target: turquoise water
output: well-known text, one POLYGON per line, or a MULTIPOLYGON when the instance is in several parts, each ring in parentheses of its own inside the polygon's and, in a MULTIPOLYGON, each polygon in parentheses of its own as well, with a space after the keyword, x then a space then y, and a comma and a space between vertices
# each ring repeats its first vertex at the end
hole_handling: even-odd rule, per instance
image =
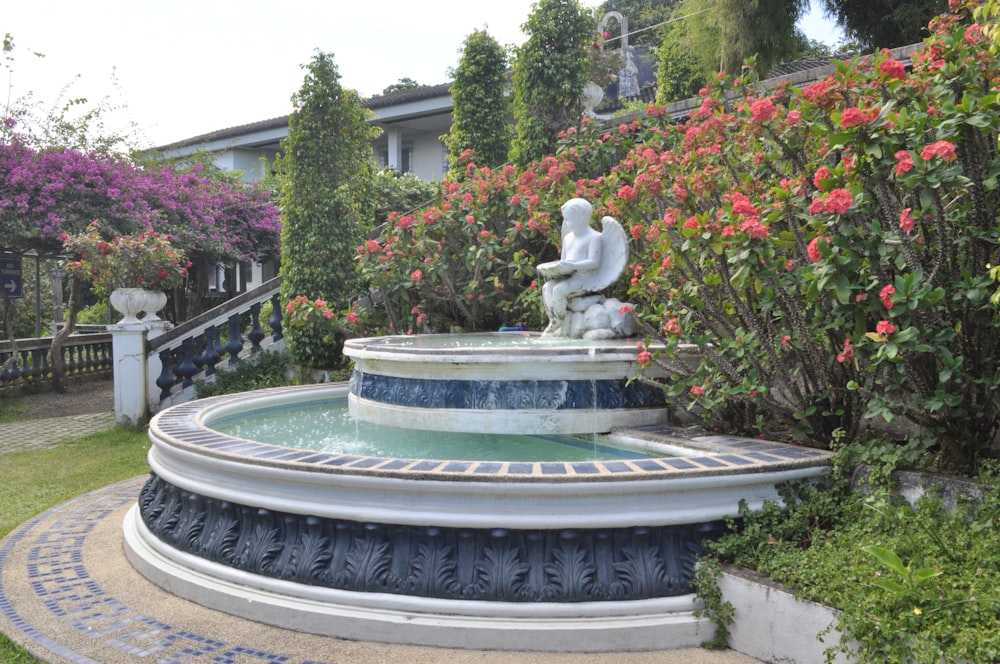
POLYGON ((211 421, 209 427, 224 434, 286 447, 364 456, 416 459, 536 462, 541 461, 576 461, 648 458, 652 455, 622 447, 617 447, 589 438, 566 436, 476 434, 413 430, 370 424, 356 420, 348 414, 346 399, 337 399, 290 406, 270 408, 211 421))

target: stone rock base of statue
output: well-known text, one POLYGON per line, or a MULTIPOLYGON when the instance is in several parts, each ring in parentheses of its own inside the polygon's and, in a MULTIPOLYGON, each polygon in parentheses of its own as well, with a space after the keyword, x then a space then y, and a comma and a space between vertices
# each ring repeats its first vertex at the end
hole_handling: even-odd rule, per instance
POLYGON ((612 339, 632 337, 638 332, 638 325, 633 313, 633 306, 614 298, 609 299, 599 293, 572 298, 568 301, 567 312, 558 334, 564 337, 590 339, 612 339))

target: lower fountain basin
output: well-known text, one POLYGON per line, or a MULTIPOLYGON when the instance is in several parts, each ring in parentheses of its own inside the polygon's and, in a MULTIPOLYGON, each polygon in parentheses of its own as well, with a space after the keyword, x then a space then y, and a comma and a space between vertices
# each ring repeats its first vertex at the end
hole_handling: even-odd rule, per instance
POLYGON ((657 425, 618 433, 632 445, 659 445, 673 456, 618 460, 520 462, 432 460, 366 456, 290 448, 233 437, 212 430, 212 420, 241 412, 348 396, 347 385, 328 385, 268 390, 191 402, 162 411, 150 424, 152 475, 125 524, 127 556, 144 575, 174 593, 218 609, 271 624, 339 637, 453 647, 526 650, 587 651, 642 650, 693 646, 709 638, 712 626, 692 615, 696 606, 691 587, 695 560, 705 539, 719 535, 724 517, 737 515, 741 499, 754 509, 777 497, 777 483, 819 477, 829 470, 825 452, 749 439, 682 435, 657 425))

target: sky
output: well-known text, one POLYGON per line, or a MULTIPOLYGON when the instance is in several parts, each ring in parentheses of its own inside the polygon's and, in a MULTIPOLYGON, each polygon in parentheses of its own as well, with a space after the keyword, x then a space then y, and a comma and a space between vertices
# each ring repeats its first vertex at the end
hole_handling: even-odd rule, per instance
MULTIPOLYGON (((364 98, 375 95, 405 77, 427 86, 450 81, 449 70, 457 66, 463 41, 475 29, 485 29, 501 44, 519 45, 526 39, 520 30, 536 0, 485 1, 481 0, 376 0, 370 3, 352 3, 354 10, 336 8, 348 3, 299 0, 36 0, 7 3, 0 15, 0 32, 14 37, 13 60, 0 70, 0 80, 8 89, 0 101, 4 106, 29 94, 46 109, 83 96, 92 104, 104 99, 120 109, 108 118, 111 126, 135 125, 137 148, 156 147, 221 129, 286 115, 291 111, 291 96, 302 86, 303 68, 318 51, 332 53, 344 87, 356 89, 364 98)), ((840 38, 815 5, 801 25, 809 37, 833 44, 840 38)), ((585 6, 597 6, 598 0, 585 0, 585 6)))

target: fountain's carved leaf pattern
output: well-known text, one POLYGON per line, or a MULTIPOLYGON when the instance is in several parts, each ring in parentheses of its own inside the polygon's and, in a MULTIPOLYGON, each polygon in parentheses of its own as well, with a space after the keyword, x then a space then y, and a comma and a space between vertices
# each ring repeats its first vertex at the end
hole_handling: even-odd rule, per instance
POLYGON ((282 530, 276 526, 273 513, 264 509, 258 509, 257 518, 251 527, 251 532, 244 545, 243 549, 235 562, 236 566, 242 569, 259 569, 268 574, 274 560, 279 555, 283 548, 281 540, 282 530))
POLYGON ((296 542, 292 549, 286 577, 304 583, 315 585, 323 578, 324 571, 328 568, 332 555, 330 538, 324 534, 322 521, 315 517, 307 517, 296 542))
POLYGON ((417 554, 413 560, 407 585, 416 595, 425 596, 438 595, 437 588, 449 597, 458 594, 458 583, 456 577, 456 562, 452 548, 446 545, 440 547, 429 542, 418 545, 417 554))
POLYGON ((462 380, 454 379, 442 380, 386 376, 369 373, 362 374, 356 370, 349 383, 350 393, 375 402, 417 408, 452 408, 486 410, 506 410, 606 409, 660 407, 664 405, 663 388, 637 381, 630 382, 624 379, 598 380, 462 380))
POLYGON ((626 546, 623 550, 624 562, 616 563, 615 568, 620 575, 624 584, 630 591, 629 596, 644 598, 653 597, 656 589, 670 586, 667 577, 663 560, 657 547, 649 545, 626 546))
POLYGON ((596 568, 588 559, 587 553, 581 546, 574 532, 567 533, 553 552, 553 561, 543 567, 550 580, 543 591, 547 599, 557 601, 570 601, 569 598, 582 597, 589 599, 594 598, 593 580, 596 568))
POLYGON ((519 550, 508 545, 489 545, 484 548, 483 560, 476 565, 477 581, 475 586, 476 596, 487 596, 500 601, 524 600, 525 594, 524 581, 529 571, 529 565, 520 558, 519 550))
POLYGON ((427 597, 509 602, 629 600, 689 594, 695 563, 702 550, 702 542, 725 533, 723 522, 673 526, 608 529, 551 530, 479 529, 377 524, 273 512, 198 495, 169 484, 153 474, 139 496, 140 517, 153 534, 175 548, 202 558, 259 575, 344 590, 397 593, 427 597))
POLYGON ((361 535, 353 540, 345 562, 345 569, 335 577, 338 583, 351 590, 370 590, 374 588, 385 590, 386 580, 391 562, 389 555, 390 543, 380 537, 379 527, 375 524, 366 524, 361 535))

